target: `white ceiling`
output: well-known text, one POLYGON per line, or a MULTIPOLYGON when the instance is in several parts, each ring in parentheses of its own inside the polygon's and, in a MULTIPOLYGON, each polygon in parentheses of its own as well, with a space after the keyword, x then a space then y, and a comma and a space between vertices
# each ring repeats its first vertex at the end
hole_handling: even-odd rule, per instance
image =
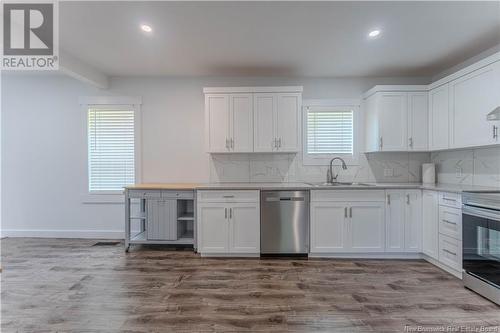
POLYGON ((355 76, 430 76, 500 43, 500 1, 479 2, 171 2, 60 2, 60 44, 62 49, 111 76, 134 75, 169 75, 174 76, 217 75, 315 76, 324 77, 355 76), (381 38, 369 40, 366 33, 375 28, 382 29, 381 38), (154 30, 149 37, 138 28, 141 23, 151 24, 154 30))

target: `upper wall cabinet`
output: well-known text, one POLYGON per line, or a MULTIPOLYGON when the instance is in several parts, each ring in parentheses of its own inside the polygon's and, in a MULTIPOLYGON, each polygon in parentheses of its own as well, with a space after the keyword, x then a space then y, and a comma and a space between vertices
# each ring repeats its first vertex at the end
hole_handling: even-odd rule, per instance
POLYGON ((297 93, 259 93, 254 95, 254 148, 255 152, 295 152, 299 151, 300 125, 301 94, 297 93))
POLYGON ((427 130, 428 120, 427 91, 379 91, 385 88, 380 86, 375 88, 380 90, 373 92, 365 101, 366 121, 366 151, 370 152, 377 151, 424 151, 428 149, 428 137, 427 130))
POLYGON ((498 138, 498 122, 487 121, 486 117, 489 112, 500 106, 500 61, 470 73, 450 82, 449 88, 450 92, 450 101, 451 105, 450 114, 451 141, 450 144, 451 148, 460 148, 495 144, 499 143, 498 138))
POLYGON ((449 84, 444 85, 436 88, 429 91, 429 150, 435 150, 448 149, 449 147, 449 84))
POLYGON ((205 97, 205 113, 207 137, 207 151, 215 153, 230 152, 253 152, 253 98, 252 94, 207 94, 205 97))
POLYGON ((301 95, 302 87, 252 87, 248 88, 205 88, 205 115, 206 149, 208 153, 237 153, 260 152, 296 152, 300 150, 300 125, 301 95))

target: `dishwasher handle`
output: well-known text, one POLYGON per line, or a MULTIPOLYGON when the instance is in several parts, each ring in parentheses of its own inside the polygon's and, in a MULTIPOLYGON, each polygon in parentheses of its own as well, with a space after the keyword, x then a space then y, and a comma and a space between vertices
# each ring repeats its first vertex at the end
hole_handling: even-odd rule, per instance
POLYGON ((303 197, 268 197, 264 200, 267 202, 271 202, 288 201, 305 201, 305 198, 303 197))

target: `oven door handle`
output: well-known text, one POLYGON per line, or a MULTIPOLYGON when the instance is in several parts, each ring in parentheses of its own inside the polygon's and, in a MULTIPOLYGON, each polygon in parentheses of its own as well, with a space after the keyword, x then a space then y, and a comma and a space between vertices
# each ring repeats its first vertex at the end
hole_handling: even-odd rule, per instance
POLYGON ((463 205, 462 210, 463 215, 468 215, 493 220, 500 221, 500 212, 476 207, 466 206, 468 205, 463 205))

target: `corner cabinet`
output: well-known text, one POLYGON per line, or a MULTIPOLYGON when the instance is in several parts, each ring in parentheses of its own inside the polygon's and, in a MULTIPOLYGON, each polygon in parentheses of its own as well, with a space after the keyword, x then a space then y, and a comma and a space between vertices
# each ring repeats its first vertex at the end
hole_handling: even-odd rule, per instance
POLYGON ((217 256, 232 255, 255 256, 260 253, 260 216, 259 191, 228 191, 204 190, 197 193, 198 252, 205 256, 217 256))
POLYGON ((366 146, 368 152, 381 151, 424 151, 428 149, 428 134, 427 130, 428 122, 428 96, 426 91, 383 91, 391 89, 391 87, 376 86, 370 93, 364 102, 367 122, 366 125, 366 146))
POLYGON ((205 117, 206 151, 210 153, 237 153, 260 152, 298 152, 300 148, 300 115, 302 99, 302 87, 245 87, 241 88, 205 88, 205 117))

